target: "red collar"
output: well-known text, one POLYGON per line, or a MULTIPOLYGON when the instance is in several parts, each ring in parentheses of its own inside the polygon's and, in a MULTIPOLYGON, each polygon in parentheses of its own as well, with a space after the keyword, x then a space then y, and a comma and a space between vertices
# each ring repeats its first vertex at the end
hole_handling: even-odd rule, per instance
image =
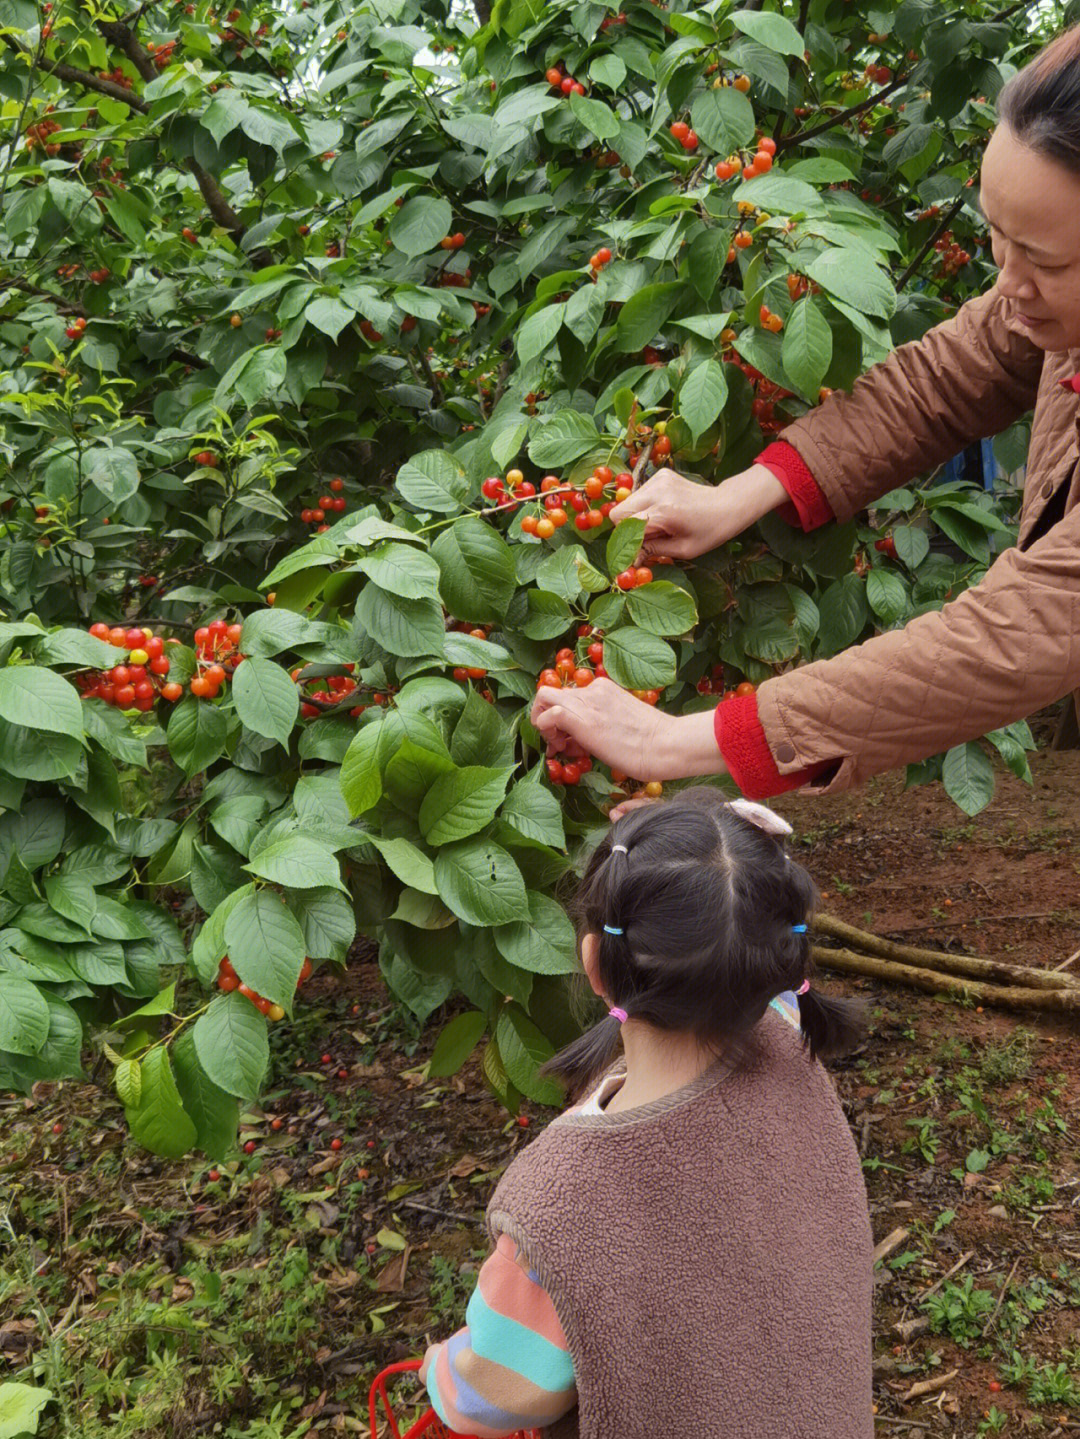
POLYGON ((1059 382, 1062 387, 1072 390, 1075 393, 1080 394, 1080 373, 1064 379, 1059 382))

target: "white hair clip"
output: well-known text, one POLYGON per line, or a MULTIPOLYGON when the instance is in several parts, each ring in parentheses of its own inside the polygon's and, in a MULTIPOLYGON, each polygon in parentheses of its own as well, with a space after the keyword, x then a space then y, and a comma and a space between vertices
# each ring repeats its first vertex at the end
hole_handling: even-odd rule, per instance
POLYGON ((785 836, 793 833, 793 828, 787 821, 766 806, 743 798, 730 801, 728 807, 741 817, 770 835, 777 836, 785 836))

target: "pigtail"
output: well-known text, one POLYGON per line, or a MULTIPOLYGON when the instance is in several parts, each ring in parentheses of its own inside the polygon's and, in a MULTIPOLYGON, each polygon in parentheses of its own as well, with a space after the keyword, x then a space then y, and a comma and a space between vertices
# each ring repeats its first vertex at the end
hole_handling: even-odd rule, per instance
POLYGON ((569 1094, 576 1098, 585 1093, 611 1066, 619 1050, 620 1021, 609 1014, 579 1037, 571 1042, 544 1064, 540 1071, 541 1075, 552 1077, 564 1083, 569 1094))
POLYGON ((868 1018, 866 1001, 859 999, 847 999, 830 996, 812 987, 799 994, 798 1001, 804 1046, 814 1058, 825 1058, 845 1054, 855 1048, 865 1035, 868 1018))

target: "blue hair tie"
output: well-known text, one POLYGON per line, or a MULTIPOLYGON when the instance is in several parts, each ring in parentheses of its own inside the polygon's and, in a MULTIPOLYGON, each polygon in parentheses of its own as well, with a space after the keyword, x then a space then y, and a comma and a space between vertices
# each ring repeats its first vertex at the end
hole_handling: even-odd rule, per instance
POLYGON ((617 927, 605 924, 603 927, 605 932, 612 935, 620 936, 624 934, 624 929, 620 927, 617 927))
POLYGON ((798 924, 792 926, 792 933, 806 933, 808 930, 808 924, 798 924))

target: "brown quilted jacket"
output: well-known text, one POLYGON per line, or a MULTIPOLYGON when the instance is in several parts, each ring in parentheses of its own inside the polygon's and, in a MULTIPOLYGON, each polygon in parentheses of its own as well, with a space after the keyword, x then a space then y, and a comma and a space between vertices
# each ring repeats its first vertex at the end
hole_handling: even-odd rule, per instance
POLYGON ((1080 351, 1044 352, 1032 344, 996 287, 918 341, 901 347, 843 394, 784 430, 783 439, 798 451, 841 522, 916 475, 950 459, 967 444, 1003 430, 1035 406, 1018 545, 997 557, 982 582, 945 606, 834 658, 809 664, 760 686, 757 711, 779 772, 789 775, 818 762, 831 762, 811 792, 830 793, 861 783, 874 774, 913 762, 1022 718, 1080 687, 1080 395, 1060 384, 1080 371, 1080 351))

